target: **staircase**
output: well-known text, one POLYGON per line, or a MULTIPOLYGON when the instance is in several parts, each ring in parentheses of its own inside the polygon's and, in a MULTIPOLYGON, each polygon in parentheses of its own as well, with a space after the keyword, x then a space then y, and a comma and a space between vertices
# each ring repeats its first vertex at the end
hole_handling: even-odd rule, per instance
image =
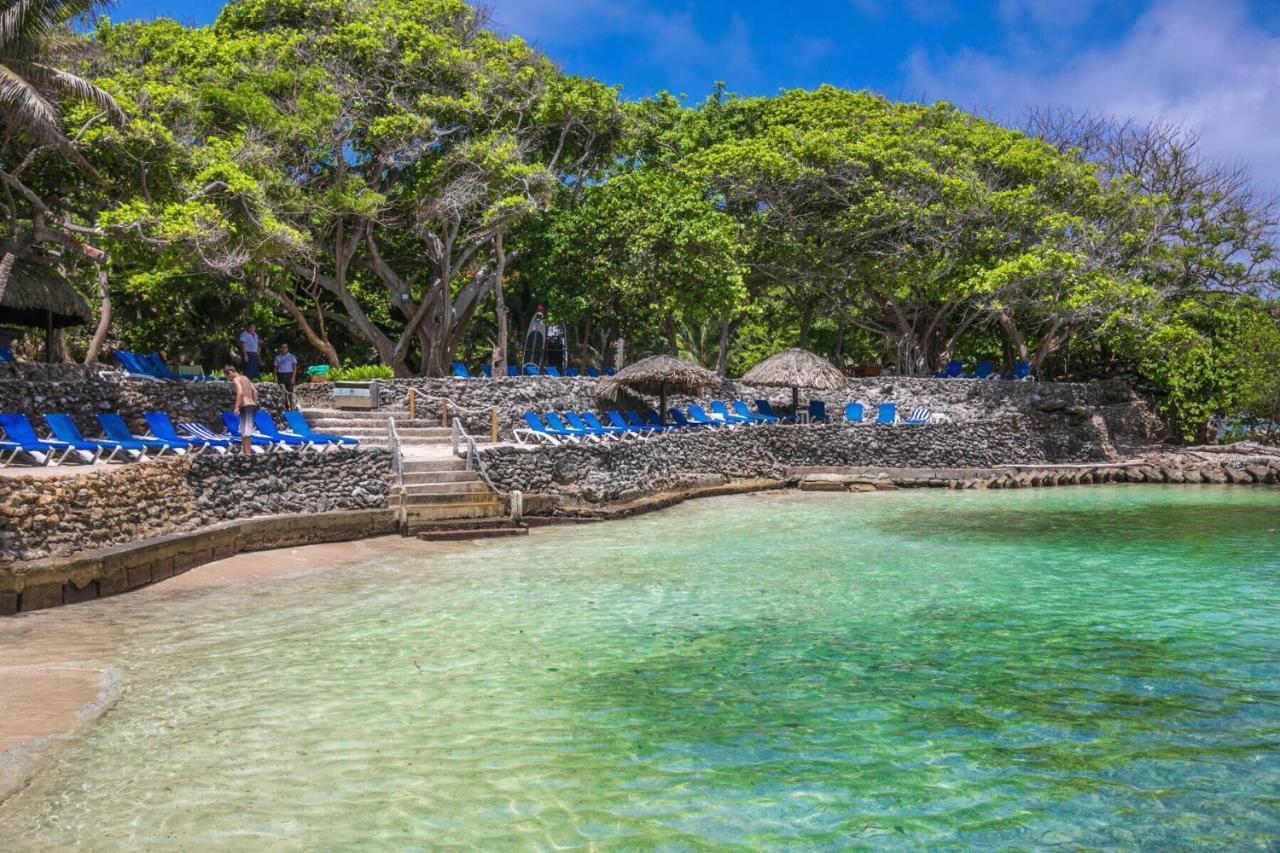
POLYGON ((439 424, 438 419, 421 417, 411 420, 406 410, 387 410, 353 411, 330 409, 306 409, 303 413, 314 429, 321 432, 335 433, 356 438, 365 446, 387 448, 389 444, 387 421, 393 417, 402 447, 449 445, 451 441, 451 430, 439 424))
POLYGON ((404 508, 405 521, 402 525, 402 534, 430 541, 472 539, 528 534, 528 527, 511 521, 506 515, 505 502, 492 492, 477 472, 467 470, 462 459, 449 458, 417 459, 407 458, 403 460, 403 488, 393 488, 392 508, 404 508))

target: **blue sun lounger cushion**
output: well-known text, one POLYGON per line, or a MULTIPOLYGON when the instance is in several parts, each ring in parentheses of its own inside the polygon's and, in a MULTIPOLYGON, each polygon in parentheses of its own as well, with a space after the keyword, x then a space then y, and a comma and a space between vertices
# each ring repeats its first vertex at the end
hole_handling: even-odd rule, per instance
POLYGON ((283 417, 294 433, 315 440, 322 440, 349 446, 355 446, 359 444, 359 439, 351 437, 315 431, 310 425, 301 411, 292 410, 283 412, 283 417))
POLYGON ((122 453, 131 458, 145 458, 146 446, 137 441, 120 441, 109 439, 89 439, 84 437, 69 414, 57 413, 44 415, 45 420, 55 438, 73 444, 82 449, 91 449, 94 453, 97 461, 109 462, 122 453))
POLYGON ((878 406, 877 415, 875 422, 878 425, 891 425, 895 423, 897 419, 896 412, 896 404, 891 403, 883 403, 878 406))
POLYGON ((155 411, 142 413, 153 438, 189 441, 195 449, 209 448, 221 453, 226 453, 231 444, 229 439, 182 437, 177 431, 167 414, 155 411))
POLYGON ((847 403, 844 412, 844 418, 846 423, 850 423, 861 424, 865 418, 864 407, 862 403, 858 402, 847 403))
POLYGON ((65 461, 68 456, 74 454, 83 461, 93 461, 94 455, 92 450, 78 448, 70 443, 55 439, 41 439, 30 424, 25 415, 16 413, 0 414, 0 425, 9 441, 20 445, 23 451, 35 458, 38 453, 45 460, 41 464, 51 462, 55 464, 65 461))
POLYGON ((104 413, 97 416, 105 435, 109 438, 116 441, 136 441, 140 442, 149 449, 157 450, 161 454, 169 452, 181 455, 192 448, 191 443, 184 439, 167 439, 137 436, 132 433, 127 424, 120 415, 113 413, 104 413))

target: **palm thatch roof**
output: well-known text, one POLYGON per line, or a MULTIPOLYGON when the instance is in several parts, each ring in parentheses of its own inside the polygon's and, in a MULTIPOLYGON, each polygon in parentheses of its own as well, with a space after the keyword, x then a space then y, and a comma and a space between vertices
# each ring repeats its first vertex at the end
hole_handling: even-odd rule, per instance
POLYGON ((824 390, 836 390, 845 387, 848 380, 842 371, 825 359, 803 349, 794 348, 774 355, 759 363, 744 375, 741 380, 744 385, 759 386, 796 387, 824 390))
POLYGON ((694 363, 670 355, 656 355, 642 359, 619 370, 614 376, 601 381, 598 394, 606 400, 617 399, 624 388, 646 394, 660 394, 675 393, 698 396, 703 390, 720 385, 720 378, 713 372, 694 363))
POLYGON ((54 327, 63 327, 88 323, 92 317, 85 301, 75 289, 51 267, 31 259, 18 259, 13 261, 0 296, 0 324, 45 327, 51 312, 54 327))

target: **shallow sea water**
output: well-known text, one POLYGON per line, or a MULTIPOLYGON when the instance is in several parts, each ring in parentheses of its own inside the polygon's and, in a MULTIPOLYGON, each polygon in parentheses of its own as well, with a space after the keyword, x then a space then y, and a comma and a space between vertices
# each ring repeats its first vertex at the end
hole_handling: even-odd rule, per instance
POLYGON ((1276 847, 1280 832, 1280 490, 1206 487, 1092 488, 983 493, 790 494, 706 500, 624 522, 541 531, 525 540, 484 543, 462 553, 375 564, 292 580, 252 583, 157 601, 144 610, 89 604, 85 617, 110 622, 120 636, 120 693, 108 710, 55 755, 33 784, 0 807, 0 847, 7 849, 352 849, 920 849, 1276 847))

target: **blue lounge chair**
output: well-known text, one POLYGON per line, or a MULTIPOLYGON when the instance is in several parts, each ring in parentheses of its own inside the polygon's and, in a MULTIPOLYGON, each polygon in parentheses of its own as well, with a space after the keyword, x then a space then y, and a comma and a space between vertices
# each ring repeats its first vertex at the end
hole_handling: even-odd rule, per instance
POLYGON ((153 411, 143 413, 143 417, 150 431, 150 437, 174 441, 183 440, 190 442, 194 451, 198 452, 203 449, 210 449, 219 454, 225 454, 229 452, 231 440, 203 439, 191 437, 184 437, 179 434, 167 414, 153 411))
POLYGON ((648 427, 641 423, 631 423, 619 410, 606 410, 604 414, 609 421, 611 425, 629 430, 637 434, 641 434, 646 431, 650 433, 658 431, 657 427, 648 427))
POLYGON ((969 374, 964 378, 977 379, 989 379, 994 375, 995 369, 993 361, 979 361, 974 374, 969 374))
POLYGON ((564 372, 566 377, 571 378, 579 378, 581 375, 578 369, 571 366, 566 368, 564 372))
POLYGON ((481 366, 481 370, 485 378, 489 379, 493 379, 493 371, 492 366, 488 363, 483 363, 481 366))
POLYGON ((678 424, 664 424, 658 412, 652 409, 646 409, 642 416, 634 410, 628 410, 624 413, 629 423, 640 426, 669 431, 682 429, 678 424))
POLYGON ((731 412, 725 402, 717 400, 713 400, 710 405, 713 414, 718 415, 723 418, 726 423, 733 424, 750 424, 758 422, 755 419, 731 412))
POLYGON ((760 399, 756 401, 756 409, 759 414, 775 418, 776 420, 788 423, 794 423, 795 419, 794 415, 781 415, 775 412, 767 400, 760 399))
POLYGON ((0 468, 7 466, 20 456, 25 455, 38 465, 45 465, 48 459, 47 452, 41 450, 34 453, 25 450, 21 444, 5 440, 0 440, 0 468))
POLYGON ((166 363, 157 352, 153 352, 150 356, 146 357, 148 363, 153 370, 153 374, 161 378, 173 381, 204 381, 209 377, 192 375, 185 375, 177 373, 170 369, 166 363))
POLYGON ((12 349, 8 347, 2 347, 0 350, 0 363, 11 363, 15 362, 15 358, 12 349))
POLYGON ((552 365, 548 365, 543 368, 544 375, 555 378, 563 378, 561 373, 558 368, 552 365))
POLYGON ((585 411, 580 414, 582 419, 588 427, 598 430, 602 430, 619 437, 643 437, 641 433, 625 425, 619 426, 615 424, 605 425, 594 412, 589 411, 585 411))
POLYGON ((526 376, 540 376, 540 370, 538 366, 530 363, 531 364, 524 364, 523 371, 526 376))
POLYGON ((686 417, 685 413, 674 407, 669 410, 669 416, 673 422, 677 427, 688 429, 699 429, 712 428, 723 425, 717 423, 710 424, 693 421, 686 417))
POLYGON ((859 402, 853 402, 847 404, 844 411, 844 418, 846 423, 850 423, 861 424, 865 418, 864 405, 859 402))
POLYGON ((761 424, 769 424, 778 422, 778 417, 752 412, 744 401, 737 400, 732 403, 733 410, 736 415, 749 421, 761 424))
POLYGON ((0 426, 11 443, 18 444, 22 450, 34 459, 38 453, 45 459, 38 464, 60 464, 72 455, 85 462, 92 462, 96 457, 94 450, 77 447, 70 443, 56 439, 41 439, 24 414, 0 414, 0 426))
MULTIPOLYGON (((240 438, 238 432, 238 418, 236 419, 237 429, 234 434, 229 432, 217 433, 199 422, 182 422, 177 425, 181 433, 180 437, 194 442, 198 440, 226 442, 228 446, 240 446, 240 438)), ((252 438, 251 443, 251 449, 253 453, 264 453, 274 449, 275 445, 263 438, 252 438)))
POLYGON ((810 400, 809 405, 809 416, 810 422, 829 423, 830 419, 825 407, 825 402, 820 400, 810 400))
POLYGON ((81 432, 68 413, 44 414, 45 420, 49 427, 54 438, 74 445, 79 449, 89 450, 95 454, 95 461, 109 462, 121 453, 132 459, 144 459, 146 455, 146 446, 137 441, 118 441, 110 439, 87 439, 81 432))
POLYGON ((614 376, 617 372, 615 368, 610 367, 605 370, 605 375, 610 377, 614 376))
POLYGON ((594 367, 589 367, 586 371, 586 375, 591 378, 600 378, 601 374, 599 369, 594 367))
POLYGON ((353 437, 339 435, 335 434, 319 432, 312 428, 301 411, 292 410, 283 412, 284 419, 294 433, 311 439, 315 441, 326 441, 332 444, 339 444, 350 447, 359 445, 359 440, 353 437))
POLYGON ((458 378, 469 379, 473 378, 465 365, 459 361, 454 361, 452 364, 452 370, 454 377, 458 378))
POLYGON ((127 424, 120 415, 113 413, 106 413, 96 416, 106 437, 114 441, 125 442, 133 441, 140 442, 149 450, 156 450, 158 455, 163 455, 166 451, 180 456, 193 448, 191 442, 181 438, 171 439, 137 436, 132 433, 127 424))
POLYGON ((568 429, 581 432, 589 437, 593 437, 601 439, 617 440, 622 438, 624 433, 604 426, 603 424, 591 425, 575 412, 565 411, 562 415, 568 429))
POLYGON ((520 376, 520 372, 517 366, 512 364, 508 364, 506 369, 508 377, 514 378, 520 376))
POLYGON ((137 378, 145 379, 149 381, 162 381, 157 377, 152 375, 137 359, 133 354, 127 351, 116 351, 115 356, 130 376, 137 378))
POLYGON ((545 412, 543 417, 550 431, 554 434, 562 433, 596 441, 603 440, 603 436, 595 434, 590 431, 566 424, 557 412, 545 412))
POLYGON ((515 429, 514 433, 518 442, 525 443, 525 438, 532 438, 541 442, 552 444, 559 444, 563 441, 578 442, 580 437, 563 429, 555 429, 547 426, 537 414, 531 411, 527 411, 522 415, 528 429, 515 429))
POLYGON ((709 415, 698 404, 691 404, 688 408, 688 418, 692 423, 706 427, 713 428, 720 428, 732 425, 727 420, 719 418, 714 418, 709 415))
POLYGON ((873 422, 878 425, 890 425, 895 424, 897 419, 896 410, 896 404, 892 403, 883 403, 878 406, 876 420, 873 422))
POLYGON ((290 432, 281 431, 270 414, 260 408, 255 414, 255 431, 275 441, 305 450, 311 449, 322 450, 328 447, 332 443, 325 441, 318 441, 290 432))
MULTIPOLYGON (((222 411, 220 415, 229 436, 234 442, 240 443, 243 438, 239 429, 240 418, 237 413, 230 411, 222 411)), ((271 451, 287 448, 289 444, 275 441, 268 437, 260 434, 257 430, 255 425, 255 432, 249 436, 251 447, 256 446, 271 451)))
POLYGON ((907 425, 922 425, 928 423, 932 415, 931 410, 926 407, 921 406, 911 411, 906 419, 902 422, 907 425))
POLYGON ((952 359, 943 370, 935 374, 935 378, 960 378, 963 373, 963 361, 952 359))
POLYGON ((1016 381, 1030 380, 1031 376, 1031 363, 1024 360, 1020 360, 1015 363, 1013 369, 1001 375, 1001 379, 1016 381))

